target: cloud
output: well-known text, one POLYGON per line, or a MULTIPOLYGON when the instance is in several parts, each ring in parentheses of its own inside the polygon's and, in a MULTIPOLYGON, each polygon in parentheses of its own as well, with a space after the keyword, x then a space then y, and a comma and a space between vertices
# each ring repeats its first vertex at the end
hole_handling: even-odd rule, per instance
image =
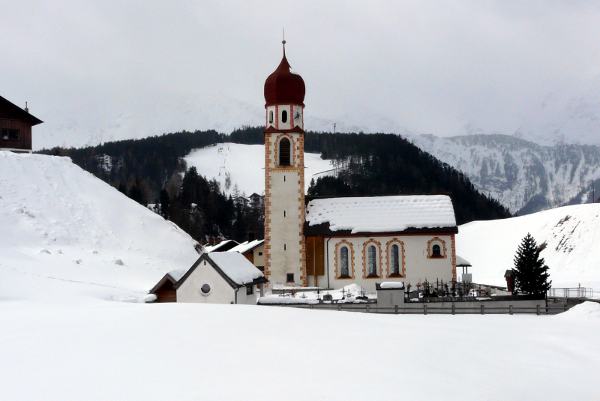
POLYGON ((0 16, 2 60, 2 95, 21 105, 28 99, 33 112, 46 122, 35 130, 35 146, 83 144, 124 137, 140 137, 180 129, 217 128, 225 131, 243 124, 262 124, 263 112, 262 86, 267 75, 277 66, 281 55, 281 30, 285 26, 290 64, 303 75, 307 85, 307 128, 326 129, 335 121, 339 127, 376 131, 408 131, 450 135, 480 132, 517 133, 542 140, 600 141, 600 53, 596 38, 600 37, 600 7, 594 2, 516 1, 277 1, 127 1, 105 1, 3 2, 0 16))

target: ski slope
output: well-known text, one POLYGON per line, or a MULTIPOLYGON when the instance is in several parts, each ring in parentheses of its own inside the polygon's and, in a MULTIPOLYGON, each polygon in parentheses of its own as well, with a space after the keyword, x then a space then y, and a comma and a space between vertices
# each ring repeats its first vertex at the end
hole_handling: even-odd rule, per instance
POLYGON ((47 300, 78 295, 110 299, 139 299, 168 270, 188 268, 198 256, 194 248, 195 241, 178 227, 128 198, 112 187, 75 165, 67 158, 42 155, 0 152, 0 299, 42 298, 47 300))
MULTIPOLYGON (((264 161, 265 157, 264 150, 264 145, 250 145, 231 143, 225 143, 194 150, 185 157, 188 167, 195 166, 199 174, 211 179, 216 179, 227 194, 234 194, 236 191, 247 196, 253 193, 264 194, 264 161)), ((321 159, 319 154, 313 153, 305 153, 305 189, 309 189, 311 178, 327 173, 334 168, 330 160, 321 159)))
POLYGON ((459 233, 457 237, 457 253, 473 264, 472 270, 474 282, 490 284, 505 285, 504 272, 513 267, 513 259, 518 246, 524 236, 529 232, 534 236, 538 244, 546 243, 546 247, 541 253, 550 269, 550 274, 554 287, 583 286, 600 289, 600 204, 585 204, 556 208, 528 215, 500 220, 478 221, 465 224, 459 227, 459 233))

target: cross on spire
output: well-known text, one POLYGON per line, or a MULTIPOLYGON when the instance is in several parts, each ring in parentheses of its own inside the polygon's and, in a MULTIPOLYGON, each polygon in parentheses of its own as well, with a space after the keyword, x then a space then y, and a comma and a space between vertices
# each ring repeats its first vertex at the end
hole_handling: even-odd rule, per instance
POLYGON ((284 58, 286 56, 285 51, 285 46, 287 42, 286 43, 285 36, 285 28, 283 28, 282 31, 282 42, 283 50, 283 54, 284 58))

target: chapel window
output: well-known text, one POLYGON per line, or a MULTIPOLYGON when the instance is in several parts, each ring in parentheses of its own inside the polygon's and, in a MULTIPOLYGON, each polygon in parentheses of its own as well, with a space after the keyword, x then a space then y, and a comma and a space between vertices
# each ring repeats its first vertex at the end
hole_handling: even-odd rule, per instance
POLYGON ((377 276, 377 251, 375 246, 374 245, 370 245, 367 250, 368 272, 368 276, 377 276))
POLYGON ((202 296, 203 295, 208 295, 211 291, 211 286, 208 284, 206 283, 202 285, 200 289, 201 289, 202 296))
POLYGON ((432 257, 442 257, 441 253, 441 249, 440 245, 436 244, 435 243, 432 247, 432 257))
POLYGON ((399 247, 397 244, 393 244, 390 251, 390 273, 393 275, 399 275, 400 273, 399 252, 399 247))
POLYGON ((349 266, 348 247, 344 246, 340 248, 340 277, 344 278, 345 277, 349 277, 349 266))
POLYGON ((272 110, 270 110, 269 113, 269 117, 268 121, 271 125, 273 122, 274 115, 272 110))
POLYGON ((289 139, 284 137, 280 140, 279 145, 279 165, 282 166, 290 166, 291 154, 290 156, 291 150, 291 146, 290 141, 289 139))
POLYGON ((287 123, 288 115, 287 111, 285 110, 283 110, 282 113, 282 118, 281 116, 282 123, 287 123))

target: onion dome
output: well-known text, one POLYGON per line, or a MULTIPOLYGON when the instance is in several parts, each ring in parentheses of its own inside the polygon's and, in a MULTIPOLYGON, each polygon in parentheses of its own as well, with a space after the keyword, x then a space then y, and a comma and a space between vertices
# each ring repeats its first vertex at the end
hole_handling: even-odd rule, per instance
POLYGON ((301 76, 291 72, 291 68, 287 60, 285 53, 285 39, 283 42, 283 57, 278 67, 273 73, 269 75, 265 82, 264 91, 266 106, 278 104, 291 104, 304 106, 303 102, 305 95, 305 85, 301 76))

